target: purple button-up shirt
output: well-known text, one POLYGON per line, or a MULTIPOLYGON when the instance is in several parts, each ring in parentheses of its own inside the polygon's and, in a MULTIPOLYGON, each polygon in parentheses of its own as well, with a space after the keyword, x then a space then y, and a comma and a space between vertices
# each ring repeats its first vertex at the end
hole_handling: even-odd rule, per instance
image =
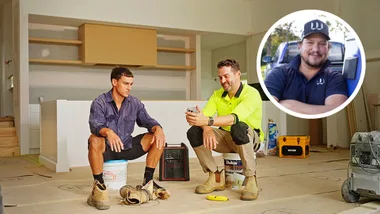
POLYGON ((124 150, 128 149, 132 147, 132 135, 136 122, 139 127, 143 127, 147 129, 152 134, 152 128, 157 125, 161 126, 155 119, 151 118, 147 112, 143 103, 139 99, 135 97, 130 95, 123 101, 119 111, 118 112, 117 107, 112 97, 112 88, 111 90, 98 96, 91 104, 89 119, 90 132, 98 136, 101 136, 99 132, 103 128, 108 128, 114 131, 120 138, 124 145, 124 150))

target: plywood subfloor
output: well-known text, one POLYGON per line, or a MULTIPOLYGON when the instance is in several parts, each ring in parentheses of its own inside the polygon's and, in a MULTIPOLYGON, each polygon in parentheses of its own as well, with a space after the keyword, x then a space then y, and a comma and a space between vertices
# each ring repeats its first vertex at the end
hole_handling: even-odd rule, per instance
MULTIPOLYGON (((349 204, 343 201, 340 193, 341 185, 346 177, 349 154, 348 150, 336 150, 316 149, 308 159, 287 159, 270 156, 258 158, 257 163, 258 183, 261 191, 258 200, 249 202, 239 200, 240 192, 228 189, 214 194, 223 195, 229 197, 229 202, 217 202, 205 200, 206 195, 199 195, 194 193, 195 186, 204 182, 207 177, 201 169, 196 159, 190 160, 190 182, 158 182, 171 191, 171 198, 165 201, 161 200, 154 201, 138 206, 129 206, 120 204, 120 197, 117 191, 110 191, 111 208, 101 213, 149 213, 156 214, 162 212, 166 214, 175 213, 216 213, 220 214, 243 213, 273 214, 280 213, 298 214, 305 213, 311 214, 316 213, 338 213, 350 210, 370 201, 365 199, 357 204, 349 204)), ((6 214, 61 213, 94 213, 96 209, 85 204, 92 182, 92 175, 89 167, 75 168, 69 173, 53 173, 39 164, 36 156, 27 156, 0 158, 0 181, 6 214)), ((131 163, 128 167, 128 184, 137 185, 141 183, 144 169, 144 163, 131 163)))

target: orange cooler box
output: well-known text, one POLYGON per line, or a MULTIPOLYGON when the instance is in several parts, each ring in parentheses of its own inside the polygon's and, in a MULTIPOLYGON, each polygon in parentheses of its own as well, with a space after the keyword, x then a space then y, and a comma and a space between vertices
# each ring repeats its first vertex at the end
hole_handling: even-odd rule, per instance
POLYGON ((296 136, 287 135, 283 136, 279 136, 278 139, 279 157, 281 158, 285 157, 292 158, 306 158, 309 156, 310 150, 310 136, 296 136))

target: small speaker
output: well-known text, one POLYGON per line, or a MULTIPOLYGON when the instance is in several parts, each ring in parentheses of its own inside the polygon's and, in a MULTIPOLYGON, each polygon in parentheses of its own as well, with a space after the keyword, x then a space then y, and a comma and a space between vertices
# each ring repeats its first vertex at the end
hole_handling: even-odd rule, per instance
POLYGON ((179 144, 165 144, 164 150, 159 163, 159 181, 189 181, 189 163, 188 150, 187 146, 183 143, 179 144))

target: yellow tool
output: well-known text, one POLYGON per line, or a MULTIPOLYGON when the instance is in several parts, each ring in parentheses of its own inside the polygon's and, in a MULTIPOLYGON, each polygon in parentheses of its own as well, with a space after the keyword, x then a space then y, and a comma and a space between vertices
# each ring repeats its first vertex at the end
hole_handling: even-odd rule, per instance
POLYGON ((228 197, 223 196, 209 195, 205 198, 208 200, 217 201, 227 201, 229 200, 228 197))

